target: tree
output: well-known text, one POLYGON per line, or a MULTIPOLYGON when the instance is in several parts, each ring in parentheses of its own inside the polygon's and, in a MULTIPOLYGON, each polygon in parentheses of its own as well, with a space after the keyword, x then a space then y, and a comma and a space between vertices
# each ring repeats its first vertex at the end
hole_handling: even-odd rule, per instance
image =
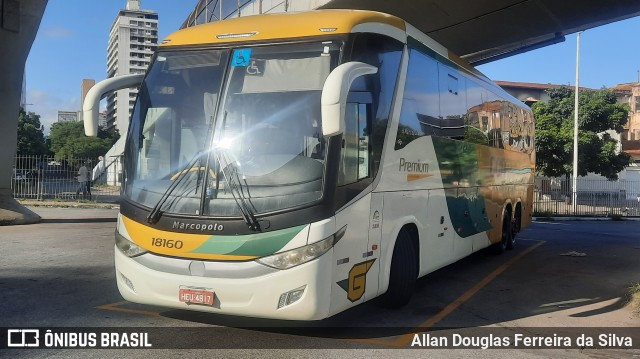
POLYGON ((96 158, 106 153, 119 138, 119 134, 116 132, 112 134, 99 128, 98 137, 87 137, 84 133, 84 126, 82 122, 60 122, 52 125, 49 137, 52 152, 54 152, 56 160, 61 160, 67 158, 96 158))
MULTIPOLYGON (((620 171, 630 164, 631 158, 629 154, 617 150, 619 144, 607 131, 621 132, 628 119, 628 106, 617 103, 617 98, 611 90, 602 89, 597 91, 579 91, 579 114, 578 119, 579 127, 578 150, 578 176, 584 176, 590 172, 602 175, 611 180, 617 179, 620 171)), ((574 93, 571 88, 563 87, 547 90, 550 100, 546 102, 538 102, 532 106, 536 121, 536 168, 541 174, 552 177, 567 176, 572 173, 573 151, 574 93)))
POLYGON ((24 109, 20 108, 18 120, 17 141, 17 155, 28 155, 35 156, 44 155, 48 152, 45 140, 42 126, 40 122, 40 116, 32 112, 26 113, 24 109))

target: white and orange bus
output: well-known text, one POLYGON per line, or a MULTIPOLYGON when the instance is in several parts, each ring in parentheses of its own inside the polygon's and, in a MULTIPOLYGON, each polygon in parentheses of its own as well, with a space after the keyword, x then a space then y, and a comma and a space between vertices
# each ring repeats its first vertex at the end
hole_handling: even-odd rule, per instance
POLYGON ((301 13, 251 16, 201 25, 175 32, 162 42, 145 76, 135 75, 106 80, 94 88, 85 105, 87 134, 95 134, 99 98, 108 90, 141 85, 126 138, 123 198, 117 224, 115 254, 117 286, 125 299, 137 303, 243 316, 309 320, 323 319, 378 296, 389 306, 402 306, 410 300, 416 279, 493 244, 498 253, 515 246, 515 234, 531 222, 534 161, 534 125, 531 111, 472 67, 402 19, 378 12, 347 10, 324 10, 301 13))

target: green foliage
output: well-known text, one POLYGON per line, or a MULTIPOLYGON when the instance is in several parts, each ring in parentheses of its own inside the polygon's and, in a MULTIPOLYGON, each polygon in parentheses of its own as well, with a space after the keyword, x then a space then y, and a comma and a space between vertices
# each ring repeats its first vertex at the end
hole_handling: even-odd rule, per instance
POLYGON ((417 131, 410 127, 399 123, 399 126, 397 135, 395 148, 398 149, 402 148, 412 141, 421 136, 417 131))
POLYGON ((99 128, 98 137, 87 137, 84 133, 84 126, 82 122, 62 122, 60 123, 54 123, 51 128, 49 138, 51 145, 51 149, 55 156, 55 160, 61 160, 67 158, 96 158, 106 153, 113 145, 118 140, 119 136, 117 132, 113 134, 107 132, 99 128))
POLYGON ((464 141, 466 142, 483 145, 488 146, 489 142, 488 137, 480 130, 474 127, 470 126, 466 126, 465 129, 464 141))
POLYGON ((550 211, 546 210, 547 211, 534 211, 533 214, 534 217, 542 217, 548 220, 553 217, 554 214, 550 211))
POLYGON ((17 138, 17 155, 46 155, 48 151, 43 132, 43 128, 40 122, 40 116, 32 112, 26 113, 22 107, 19 112, 17 138))
MULTIPOLYGON (((616 95, 611 91, 605 89, 597 91, 580 91, 579 96, 579 114, 578 119, 579 127, 578 150, 578 175, 584 176, 591 172, 603 175, 609 179, 613 180, 618 178, 618 173, 631 163, 631 157, 627 153, 617 151, 617 141, 604 131, 612 130, 620 134, 628 118, 628 106, 617 103, 616 95)), ((572 173, 573 145, 574 91, 567 87, 547 90, 550 97, 548 102, 538 102, 532 107, 536 120, 536 168, 543 176, 558 177, 572 173)))

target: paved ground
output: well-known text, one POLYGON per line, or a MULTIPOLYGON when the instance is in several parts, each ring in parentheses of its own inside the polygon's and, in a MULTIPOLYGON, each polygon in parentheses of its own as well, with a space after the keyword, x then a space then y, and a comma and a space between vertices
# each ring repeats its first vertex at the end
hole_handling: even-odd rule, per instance
MULTIPOLYGON (((160 358, 182 356, 247 357, 337 357, 363 358, 396 356, 401 357, 533 358, 550 356, 564 358, 595 357, 619 357, 640 358, 640 350, 540 350, 536 349, 500 350, 409 350, 414 332, 436 327, 436 333, 447 333, 442 327, 504 327, 510 333, 548 335, 550 326, 561 335, 569 327, 583 328, 588 333, 612 332, 617 329, 640 328, 640 320, 626 304, 628 286, 640 281, 640 222, 563 222, 535 223, 520 235, 517 249, 502 256, 481 252, 421 279, 411 303, 402 310, 384 310, 373 301, 324 321, 305 324, 236 318, 136 305, 122 301, 115 285, 113 262, 113 234, 116 209, 33 208, 45 220, 40 224, 24 226, 0 227, 0 327, 161 327, 169 334, 168 341, 178 345, 186 339, 171 333, 176 328, 193 328, 192 339, 207 329, 207 339, 246 350, 153 350, 153 356, 160 358), (293 342, 299 348, 316 347, 333 349, 276 349, 265 351, 262 347, 290 347, 293 342), (386 331, 364 329, 372 327, 386 327, 386 331), (361 334, 345 327, 362 328, 361 334), (358 340, 344 340, 345 334, 358 340)), ((0 357, 58 358, 149 357, 149 350, 11 350, 0 353, 0 357)))

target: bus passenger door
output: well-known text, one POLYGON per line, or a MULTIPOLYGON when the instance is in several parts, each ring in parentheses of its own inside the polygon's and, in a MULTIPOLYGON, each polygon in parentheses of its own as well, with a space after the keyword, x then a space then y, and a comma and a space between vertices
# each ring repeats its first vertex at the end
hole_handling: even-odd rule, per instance
POLYGON ((338 185, 336 192, 336 201, 339 208, 335 216, 337 230, 346 226, 345 236, 336 243, 334 250, 335 265, 333 276, 332 296, 330 312, 333 314, 365 301, 365 294, 375 296, 378 282, 377 271, 371 272, 376 261, 371 254, 368 246, 370 225, 371 193, 363 195, 363 191, 371 184, 368 126, 369 106, 363 101, 349 101, 346 106, 345 117, 345 128, 339 166, 338 185))
POLYGON ((367 195, 342 210, 336 214, 336 229, 347 227, 344 236, 334 245, 334 265, 330 312, 332 314, 342 311, 365 301, 365 292, 368 294, 372 288, 377 289, 377 278, 371 278, 369 274, 373 263, 366 256, 367 250, 370 201, 371 197, 367 195))
POLYGON ((383 196, 383 193, 371 193, 371 206, 369 220, 369 231, 368 245, 363 256, 366 254, 369 260, 374 260, 367 274, 370 279, 367 284, 367 290, 364 297, 368 300, 374 297, 378 294, 379 288, 380 258, 380 250, 382 235, 383 196))

